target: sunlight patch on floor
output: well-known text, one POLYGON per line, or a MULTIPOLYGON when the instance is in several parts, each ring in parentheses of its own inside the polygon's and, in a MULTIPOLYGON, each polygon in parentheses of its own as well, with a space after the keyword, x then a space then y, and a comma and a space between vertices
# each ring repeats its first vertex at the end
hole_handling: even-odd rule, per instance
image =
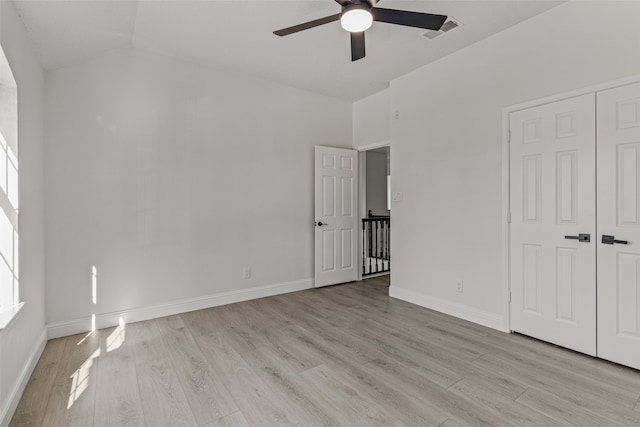
POLYGON ((106 342, 107 348, 107 352, 110 352, 119 348, 125 341, 126 330, 124 320, 120 316, 119 322, 119 326, 107 337, 106 342))
POLYGON ((70 409, 88 387, 89 383, 90 371, 95 359, 99 357, 101 353, 99 348, 93 353, 90 355, 80 367, 71 376, 72 382, 68 402, 67 409, 70 409))

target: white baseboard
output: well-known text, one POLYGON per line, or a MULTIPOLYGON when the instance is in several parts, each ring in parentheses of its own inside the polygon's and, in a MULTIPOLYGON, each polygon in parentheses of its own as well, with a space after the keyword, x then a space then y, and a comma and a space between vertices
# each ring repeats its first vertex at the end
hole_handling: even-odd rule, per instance
POLYGON ((13 416, 24 391, 34 369, 41 356, 47 341, 47 329, 44 328, 28 357, 25 364, 16 381, 9 392, 0 411, 0 426, 4 427, 8 426, 13 416))
POLYGON ((362 277, 362 280, 370 279, 371 278, 375 278, 383 276, 387 276, 391 274, 390 273, 388 270, 387 272, 379 273, 375 273, 367 275, 362 277))
POLYGON ((475 323, 504 332, 510 332, 505 329, 505 324, 503 316, 481 310, 461 304, 426 295, 413 291, 401 288, 390 286, 389 295, 392 297, 443 313, 475 323))
MULTIPOLYGON (((99 329, 117 326, 120 322, 131 323, 198 310, 260 298, 313 288, 315 279, 310 278, 301 280, 257 287, 193 298, 174 301, 156 305, 95 315, 95 328, 99 329)), ((48 338, 50 339, 87 332, 92 330, 93 317, 87 317, 65 321, 55 322, 48 325, 48 338)))

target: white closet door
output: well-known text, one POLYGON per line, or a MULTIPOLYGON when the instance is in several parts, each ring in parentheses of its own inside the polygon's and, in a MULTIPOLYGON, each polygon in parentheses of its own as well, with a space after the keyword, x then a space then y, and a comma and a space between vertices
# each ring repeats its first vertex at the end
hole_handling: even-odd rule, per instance
POLYGON ((595 189, 595 94, 590 94, 515 112, 510 114, 510 125, 511 281, 511 326, 512 330, 591 355, 596 355, 596 296, 595 189))
POLYGON ((640 369, 640 83, 604 91, 597 94, 598 106, 598 152, 598 303, 598 356, 613 361, 640 369))

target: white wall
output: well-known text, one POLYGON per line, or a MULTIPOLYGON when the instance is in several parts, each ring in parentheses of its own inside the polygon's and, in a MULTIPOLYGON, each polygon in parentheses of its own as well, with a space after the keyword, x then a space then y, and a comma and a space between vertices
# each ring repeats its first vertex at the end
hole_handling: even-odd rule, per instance
POLYGON ((389 211, 387 208, 387 154, 382 152, 372 151, 366 151, 366 210, 372 210, 373 215, 389 215, 389 211))
POLYGON ((382 144, 390 142, 390 91, 387 89, 353 103, 353 147, 356 149, 363 149, 371 145, 378 146, 382 144))
POLYGON ((109 52, 85 63, 46 73, 46 176, 47 322, 58 322, 222 293, 313 278, 313 145, 351 147, 351 104, 273 83, 224 73, 132 49, 109 52), (91 266, 97 267, 97 305, 92 305, 91 266), (240 277, 244 266, 252 267, 252 279, 245 280, 240 277))
POLYGON ((44 75, 24 28, 11 2, 1 1, 0 6, 0 42, 9 62, 18 85, 19 186, 20 198, 19 232, 20 244, 20 295, 25 304, 18 318, 0 334, 0 425, 7 425, 33 367, 32 362, 36 362, 44 344, 44 238, 43 223, 44 219, 43 202, 43 111, 44 75))
POLYGON ((399 119, 392 120, 391 132, 393 144, 392 163, 393 191, 403 192, 403 200, 393 205, 394 237, 391 244, 394 258, 391 294, 496 327, 503 325, 502 228, 502 109, 511 105, 640 73, 640 2, 575 2, 565 4, 391 82, 391 111, 399 111, 399 119), (456 283, 464 280, 464 293, 456 293, 456 283))

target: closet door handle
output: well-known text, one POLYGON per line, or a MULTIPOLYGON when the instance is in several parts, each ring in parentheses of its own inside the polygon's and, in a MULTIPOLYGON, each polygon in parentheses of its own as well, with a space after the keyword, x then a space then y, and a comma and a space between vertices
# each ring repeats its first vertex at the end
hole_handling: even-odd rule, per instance
POLYGON ((616 241, 615 236, 607 235, 602 235, 602 243, 605 244, 613 245, 614 243, 617 244, 622 244, 627 245, 629 241, 623 240, 617 240, 616 241))
POLYGON ((577 240, 580 242, 590 242, 590 234, 582 233, 577 236, 565 235, 565 239, 577 240))

